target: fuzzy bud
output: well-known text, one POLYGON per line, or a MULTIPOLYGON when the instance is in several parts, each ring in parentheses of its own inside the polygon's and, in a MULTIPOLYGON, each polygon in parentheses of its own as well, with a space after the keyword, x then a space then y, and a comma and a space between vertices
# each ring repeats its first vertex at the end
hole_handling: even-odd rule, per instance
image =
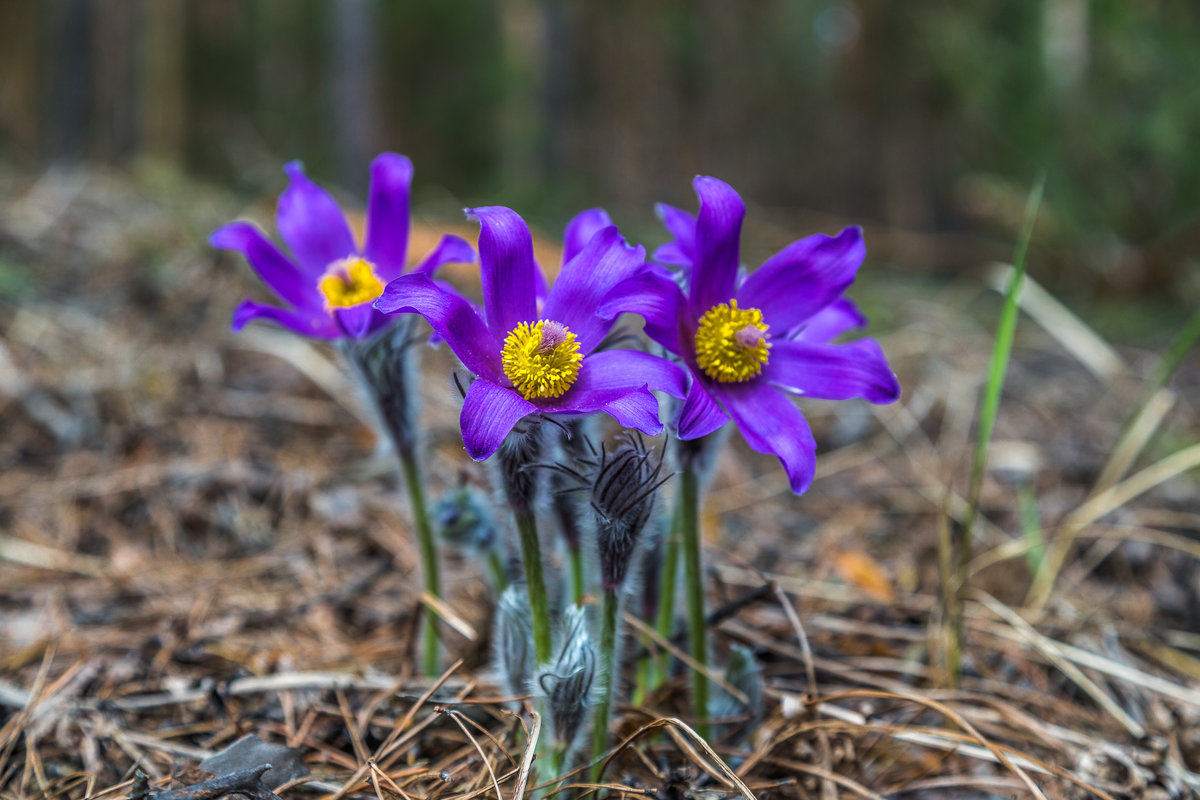
POLYGON ((540 420, 528 417, 506 437, 491 462, 495 464, 497 479, 510 507, 517 513, 531 511, 536 501, 539 485, 539 470, 535 468, 542 454, 544 434, 540 420))
POLYGON ((725 681, 745 696, 746 703, 721 689, 716 696, 713 708, 714 716, 721 718, 738 718, 743 722, 742 727, 743 732, 751 728, 762 719, 764 711, 764 691, 761 665, 750 649, 736 644, 731 651, 729 660, 724 673, 725 681))
POLYGON ((632 438, 611 455, 603 454, 593 474, 591 503, 596 519, 596 538, 601 571, 601 582, 606 591, 615 591, 623 585, 641 533, 650 518, 657 492, 666 479, 660 477, 661 465, 644 446, 640 440, 632 438))
POLYGON ((479 491, 468 485, 463 485, 438 499, 432 509, 433 520, 443 540, 454 547, 482 552, 486 552, 494 547, 498 539, 496 526, 486 502, 479 491))
POLYGON ((572 751, 586 727, 593 705, 593 687, 596 674, 597 656, 588 627, 585 607, 571 606, 565 610, 555 660, 538 677, 539 687, 546 697, 549 710, 553 740, 557 746, 567 752, 572 751))
POLYGON ((502 592, 496 607, 493 637, 494 659, 506 691, 514 697, 527 694, 532 675, 533 647, 532 616, 524 584, 512 584, 502 592))
POLYGON ((399 315, 391 325, 372 338, 363 340, 347 339, 341 343, 342 351, 354 369, 360 386, 367 397, 368 405, 384 432, 390 439, 397 452, 410 452, 416 447, 416 384, 413 379, 412 357, 410 350, 413 343, 413 315, 399 315))
MULTIPOLYGON (((581 511, 579 499, 574 491, 577 476, 570 471, 556 470, 550 472, 550 487, 554 512, 567 547, 576 551, 580 546, 582 535, 580 515, 581 511)), ((590 455, 590 441, 586 434, 589 416, 569 417, 559 422, 562 427, 559 438, 559 446, 564 462, 568 465, 587 462, 590 455)))

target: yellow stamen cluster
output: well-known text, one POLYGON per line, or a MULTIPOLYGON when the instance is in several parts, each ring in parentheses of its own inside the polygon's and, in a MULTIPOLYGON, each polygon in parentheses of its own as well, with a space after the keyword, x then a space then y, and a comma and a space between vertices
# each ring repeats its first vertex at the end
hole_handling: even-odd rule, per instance
POLYGON ((695 337, 697 363, 710 378, 722 383, 743 382, 758 376, 769 357, 768 327, 759 308, 739 309, 736 299, 727 304, 719 304, 711 308, 701 317, 695 337))
POLYGON ((502 364, 504 373, 516 390, 527 400, 559 397, 571 387, 577 378, 583 358, 575 335, 566 326, 551 320, 540 320, 534 323, 520 322, 506 337, 502 350, 502 364))
POLYGON ((354 256, 332 263, 319 283, 319 289, 323 294, 330 309, 350 307, 373 301, 382 295, 385 286, 375 274, 370 261, 354 256))

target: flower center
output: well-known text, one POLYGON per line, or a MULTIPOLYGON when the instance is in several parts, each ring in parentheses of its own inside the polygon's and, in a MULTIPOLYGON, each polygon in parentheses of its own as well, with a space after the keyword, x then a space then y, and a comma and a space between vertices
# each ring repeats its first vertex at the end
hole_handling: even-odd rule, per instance
POLYGON ((711 308, 701 317, 695 337, 697 363, 710 378, 722 383, 743 382, 758 376, 769 357, 768 328, 759 309, 739 309, 736 299, 727 304, 719 304, 711 308))
POLYGON ((372 263, 356 255, 331 263, 318 285, 330 309, 350 307, 373 301, 382 295, 385 286, 374 273, 372 263))
POLYGON ((552 320, 540 320, 534 323, 520 322, 506 337, 502 350, 502 364, 504 373, 519 393, 527 400, 559 397, 571 387, 577 378, 582 360, 576 336, 566 326, 552 320))

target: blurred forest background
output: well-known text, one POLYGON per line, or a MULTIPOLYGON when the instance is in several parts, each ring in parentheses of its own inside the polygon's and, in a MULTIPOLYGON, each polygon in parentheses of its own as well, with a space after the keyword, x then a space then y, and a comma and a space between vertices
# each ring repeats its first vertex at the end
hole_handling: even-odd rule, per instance
POLYGON ((1047 206, 1036 236, 1033 275, 1070 304, 1123 320, 1132 293, 1154 310, 1143 317, 1166 330, 1200 301, 1200 6, 1189 0, 995 0, 900 3, 881 0, 614 0, 593 3, 552 0, 340 0, 3 0, 0 4, 0 174, 5 192, 21 191, 50 165, 111 165, 137 176, 152 169, 254 198, 274 197, 284 185, 280 164, 299 157, 318 181, 361 194, 369 160, 380 149, 398 150, 414 158, 418 212, 452 220, 467 203, 509 204, 552 231, 583 206, 605 205, 633 238, 661 242, 650 208, 659 200, 694 208, 689 179, 699 172, 725 178, 755 207, 748 261, 803 233, 864 223, 873 258, 918 275, 954 275, 1009 254, 1026 193, 1042 169, 1048 172, 1047 206))

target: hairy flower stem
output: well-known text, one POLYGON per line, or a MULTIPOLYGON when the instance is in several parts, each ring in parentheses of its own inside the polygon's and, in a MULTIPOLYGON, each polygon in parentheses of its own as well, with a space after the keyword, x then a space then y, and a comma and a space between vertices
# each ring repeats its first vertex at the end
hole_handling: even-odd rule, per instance
MULTIPOLYGON (((673 512, 669 533, 665 541, 660 576, 659 595, 655 626, 657 632, 664 640, 669 640, 674 632, 676 591, 678 576, 681 544, 680 536, 681 503, 678 498, 673 512)), ((639 662, 634 691, 634 704, 639 705, 644 701, 646 693, 657 686, 661 678, 658 667, 652 656, 647 656, 639 662)))
POLYGON ((709 685, 706 670, 708 665, 707 631, 705 607, 704 582, 699 525, 699 504, 698 477, 692 466, 688 465, 679 474, 680 516, 679 520, 684 558, 690 645, 692 658, 702 668, 693 671, 693 712, 696 719, 695 729, 705 740, 709 738, 708 712, 709 706, 709 685))
POLYGON ((583 558, 580 546, 568 547, 568 559, 571 577, 572 602, 580 607, 584 604, 585 586, 583 558))
POLYGON ((549 663, 552 657, 552 646, 549 602, 543 572, 536 518, 532 510, 528 509, 514 510, 515 523, 518 530, 533 628, 535 663, 539 667, 549 663))
MULTIPOLYGON (((416 423, 417 390, 413 375, 415 359, 411 348, 413 321, 406 317, 394 322, 379 334, 368 340, 345 340, 339 346, 353 370, 380 430, 388 437, 399 460, 411 507, 414 527, 421 555, 425 589, 433 597, 441 598, 437 550, 430 520, 418 456, 419 438, 416 423)), ((440 672, 438 655, 437 616, 432 608, 426 608, 423 624, 423 673, 435 678, 440 672)))
MULTIPOLYGON (((414 450, 405 450, 398 453, 404 478, 409 495, 422 562, 426 590, 434 597, 441 598, 440 577, 435 540, 428 516, 421 473, 416 454, 414 450)), ((428 677, 436 677, 439 673, 437 626, 438 617, 432 608, 426 608, 423 623, 423 672, 428 677)))
POLYGON ((487 556, 487 568, 494 583, 494 587, 497 597, 508 588, 509 582, 507 573, 501 555, 494 549, 488 551, 487 556))
POLYGON ((613 694, 618 682, 619 660, 617 656, 617 626, 620 613, 620 590, 605 590, 602 603, 602 612, 599 649, 601 660, 595 710, 593 719, 592 765, 591 782, 596 783, 600 780, 601 759, 607 749, 609 734, 609 722, 613 694))

